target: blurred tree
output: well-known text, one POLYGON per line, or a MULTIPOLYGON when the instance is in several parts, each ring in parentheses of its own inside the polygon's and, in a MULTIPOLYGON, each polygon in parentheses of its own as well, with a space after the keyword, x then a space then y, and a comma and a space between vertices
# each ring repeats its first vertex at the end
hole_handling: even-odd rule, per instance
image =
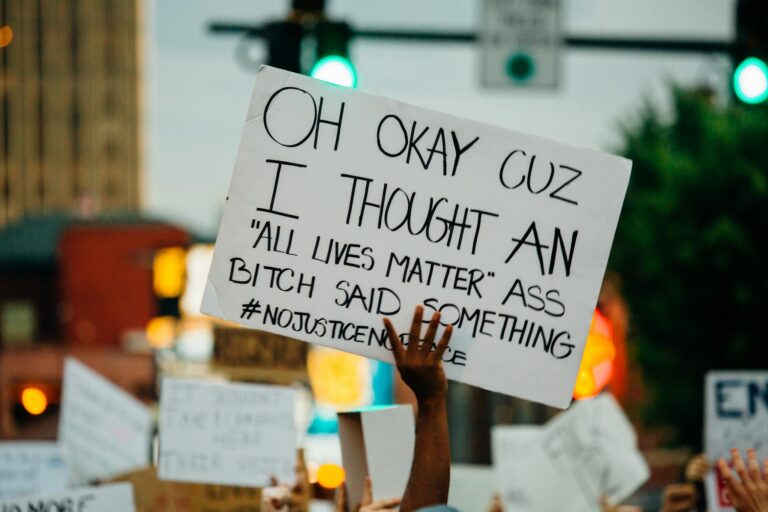
POLYGON ((699 446, 702 435, 704 376, 708 369, 766 368, 766 304, 768 293, 768 108, 736 106, 725 108, 716 107, 705 93, 674 89, 672 117, 647 104, 625 128, 623 155, 634 161, 631 181, 616 235, 609 267, 621 275, 631 317, 631 338, 647 385, 645 417, 652 425, 672 426, 675 434, 672 442, 699 446))

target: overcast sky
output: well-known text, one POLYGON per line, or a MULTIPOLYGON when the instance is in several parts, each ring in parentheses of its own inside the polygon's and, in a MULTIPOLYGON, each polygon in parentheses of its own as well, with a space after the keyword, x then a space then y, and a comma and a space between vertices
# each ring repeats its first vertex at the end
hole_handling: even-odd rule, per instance
MULTIPOLYGON (((146 0, 147 37, 145 75, 145 143, 144 204, 147 212, 181 223, 201 234, 214 236, 229 181, 254 78, 253 72, 242 69, 234 59, 239 37, 208 34, 206 27, 210 21, 262 22, 283 17, 291 0, 146 0)), ((646 97, 665 105, 668 82, 693 85, 720 79, 719 87, 726 88, 725 61, 721 58, 697 55, 563 49, 561 84, 556 90, 484 89, 479 85, 478 48, 468 44, 426 44, 356 41, 350 50, 358 71, 360 89, 481 121, 550 137, 567 143, 603 150, 614 150, 619 142, 617 126, 631 115, 646 97)), ((567 35, 600 35, 678 38, 731 39, 733 32, 733 0, 563 0, 563 28, 567 35)), ((481 0, 327 0, 331 17, 346 20, 357 27, 424 28, 468 31, 479 29, 481 0)), ((257 44, 251 51, 256 59, 264 53, 257 44)))

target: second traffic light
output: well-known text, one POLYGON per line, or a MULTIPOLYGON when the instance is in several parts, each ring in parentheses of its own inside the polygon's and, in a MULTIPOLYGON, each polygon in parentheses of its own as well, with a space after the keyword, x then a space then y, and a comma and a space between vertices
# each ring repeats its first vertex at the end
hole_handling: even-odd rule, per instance
POLYGON ((270 23, 266 26, 264 31, 268 52, 268 64, 285 70, 307 74, 315 78, 347 87, 357 87, 357 73, 349 55, 349 45, 351 30, 348 24, 341 22, 321 21, 308 26, 291 21, 270 23))

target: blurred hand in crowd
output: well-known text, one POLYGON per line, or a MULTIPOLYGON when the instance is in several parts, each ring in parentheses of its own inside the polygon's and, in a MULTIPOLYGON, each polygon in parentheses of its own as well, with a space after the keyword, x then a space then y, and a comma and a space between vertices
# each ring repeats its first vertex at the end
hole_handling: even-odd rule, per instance
POLYGON ((665 487, 663 497, 661 512, 682 512, 692 510, 696 505, 696 489, 694 485, 690 483, 681 483, 679 484, 672 484, 665 487))
MULTIPOLYGON (((380 500, 374 502, 372 498, 372 485, 370 477, 366 477, 361 503, 351 509, 352 512, 379 512, 396 511, 398 506, 401 502, 401 498, 392 498, 380 500)), ((345 484, 338 488, 336 496, 336 512, 348 512, 348 499, 345 484)))
POLYGON ((764 459, 762 473, 754 449, 747 449, 747 464, 745 465, 739 450, 733 448, 731 452, 733 467, 736 474, 735 476, 724 459, 719 459, 717 467, 724 481, 730 501, 735 509, 739 512, 768 512, 768 459, 764 459))
POLYGON ((304 461, 303 450, 299 449, 297 454, 299 458, 294 469, 296 477, 294 486, 290 486, 279 482, 275 476, 271 477, 271 487, 264 488, 262 491, 262 507, 265 512, 303 512, 308 510, 311 493, 307 470, 304 461))
POLYGON ((685 470, 685 477, 688 482, 703 482, 706 475, 711 467, 708 459, 705 454, 701 453, 691 458, 687 464, 685 470))
POLYGON ((491 501, 488 508, 488 512, 504 512, 503 503, 501 497, 499 493, 494 493, 491 501))
POLYGON ((422 340, 423 307, 419 305, 415 309, 408 338, 407 348, 403 346, 400 337, 389 319, 384 320, 397 368, 403 380, 413 391, 417 400, 416 432, 414 454, 410 475, 400 508, 401 512, 409 512, 433 505, 443 505, 447 503, 450 480, 450 450, 446 404, 447 379, 442 364, 442 357, 451 339, 452 325, 446 326, 439 341, 435 344, 440 318, 438 311, 433 314, 425 335, 422 340))

